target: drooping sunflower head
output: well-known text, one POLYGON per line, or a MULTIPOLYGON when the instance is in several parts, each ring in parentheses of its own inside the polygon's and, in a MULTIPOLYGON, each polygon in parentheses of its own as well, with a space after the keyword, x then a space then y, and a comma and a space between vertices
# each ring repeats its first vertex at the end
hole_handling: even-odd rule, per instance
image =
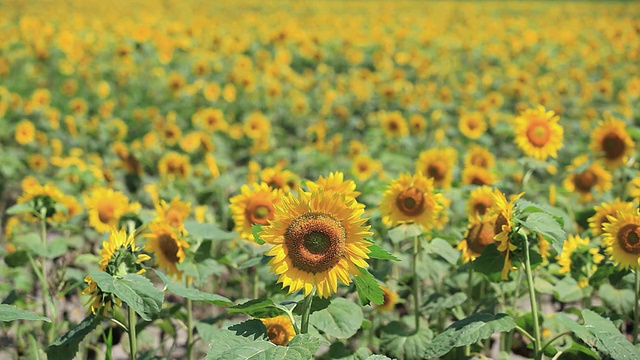
POLYGON ((352 199, 346 199, 344 195, 317 190, 310 193, 298 191, 297 198, 292 192, 282 197, 280 203, 275 205, 275 218, 267 226, 263 227, 260 236, 264 241, 274 246, 265 254, 273 257, 270 261, 271 271, 279 275, 278 282, 289 289, 289 293, 302 289, 307 296, 315 286, 320 297, 327 297, 336 292, 338 279, 345 284, 351 283, 350 275, 359 275, 359 268, 367 267, 368 249, 369 242, 364 238, 372 234, 369 230, 370 226, 365 226, 366 219, 361 218, 365 209, 352 199))
POLYGON ((482 186, 471 190, 469 198, 467 202, 466 208, 468 216, 470 222, 483 217, 487 214, 489 210, 493 208, 495 204, 495 199, 493 189, 488 186, 482 186))
POLYGON ((496 180, 494 174, 487 169, 482 167, 476 166, 468 166, 463 169, 462 175, 462 184, 467 185, 490 185, 494 184, 496 180))
POLYGON ((378 312, 391 312, 395 307, 398 302, 399 295, 394 291, 390 289, 385 286, 380 286, 383 291, 383 295, 384 299, 382 304, 375 307, 378 312))
POLYGON ((595 214, 588 219, 589 227, 593 236, 597 236, 603 234, 603 225, 609 223, 609 217, 614 216, 619 212, 626 213, 633 212, 634 206, 632 202, 626 202, 617 198, 610 202, 604 202, 599 205, 594 206, 595 214))
POLYGON ((624 121, 613 118, 609 118, 599 122, 598 126, 592 134, 591 142, 590 146, 593 152, 604 159, 605 163, 610 167, 615 167, 624 163, 628 157, 633 154, 635 144, 626 129, 626 125, 624 121))
POLYGON ((128 198, 123 193, 107 188, 96 188, 85 197, 85 205, 89 214, 89 223, 98 232, 108 232, 112 227, 116 227, 122 215, 126 214, 130 206, 128 198))
POLYGON ((151 258, 147 255, 141 253, 140 249, 136 246, 135 242, 134 233, 127 234, 124 229, 118 230, 112 227, 108 240, 103 241, 100 255, 101 259, 99 262, 100 270, 104 271, 113 276, 122 277, 128 273, 142 273, 145 271, 141 264, 151 258))
POLYGON ((169 276, 174 276, 181 280, 182 272, 177 268, 177 264, 182 263, 186 255, 184 249, 190 247, 184 238, 182 233, 177 231, 167 224, 160 222, 152 222, 149 226, 150 233, 145 235, 147 239, 144 249, 153 254, 155 261, 160 269, 164 269, 169 276))
POLYGON ((470 139, 477 139, 484 134, 487 128, 487 124, 482 114, 474 111, 463 114, 460 118, 458 124, 458 128, 461 133, 466 137, 470 139))
POLYGON ((640 258, 640 210, 636 209, 635 211, 627 212, 622 211, 617 212, 615 216, 608 216, 609 222, 603 225, 604 234, 603 243, 606 248, 606 253, 614 260, 615 264, 625 268, 639 269, 640 265, 638 261, 640 258))
POLYGON ((420 172, 428 178, 432 178, 435 187, 450 188, 453 174, 453 167, 457 159, 457 152, 454 148, 448 147, 447 148, 437 149, 431 149, 421 152, 417 161, 416 162, 416 172, 420 172))
POLYGON ((82 295, 88 295, 89 298, 85 304, 94 315, 103 314, 106 312, 112 311, 114 303, 117 306, 122 306, 122 301, 113 294, 111 293, 103 293, 95 281, 88 274, 84 279, 85 283, 87 283, 87 287, 82 291, 82 295))
POLYGON ((157 203, 155 205, 157 221, 165 222, 174 228, 181 230, 184 230, 184 223, 191 211, 191 203, 186 201, 180 201, 179 196, 175 196, 169 204, 165 200, 161 200, 157 203))
POLYGON ((311 181, 306 181, 306 187, 312 192, 322 188, 326 193, 333 192, 344 194, 348 198, 352 198, 354 199, 362 193, 356 190, 356 183, 352 180, 344 180, 344 174, 341 172, 332 172, 327 177, 319 176, 315 182, 311 181))
POLYGON ((609 190, 612 185, 612 175, 597 162, 593 162, 587 166, 588 156, 582 155, 573 160, 572 164, 566 168, 569 174, 563 182, 563 185, 568 191, 580 194, 580 201, 586 202, 593 200, 593 191, 603 192, 609 190))
POLYGON ((462 250, 462 259, 463 263, 470 261, 472 261, 481 254, 488 245, 494 243, 495 229, 495 219, 493 218, 487 217, 470 223, 465 239, 460 242, 457 249, 462 250))
POLYGON ((552 111, 546 111, 542 105, 534 109, 527 109, 518 116, 515 121, 515 129, 516 143, 523 151, 528 156, 541 160, 545 160, 549 157, 557 158, 557 151, 562 147, 563 135, 563 127, 558 123, 559 117, 552 111))
MULTIPOLYGON (((53 219, 57 221, 62 220, 56 215, 61 215, 59 207, 62 203, 65 197, 64 193, 52 184, 40 185, 34 178, 31 184, 26 183, 27 180, 32 181, 26 178, 23 181, 23 194, 18 199, 18 203, 31 203, 33 213, 42 214, 48 219, 53 219)), ((25 219, 32 221, 36 220, 37 218, 28 214, 25 219)))
POLYGON ((234 230, 239 233, 242 238, 249 240, 253 239, 251 225, 258 224, 264 226, 268 225, 269 220, 274 220, 275 209, 274 205, 278 203, 280 195, 283 192, 279 189, 272 189, 265 182, 258 184, 253 184, 252 186, 244 185, 241 188, 241 193, 235 196, 230 199, 230 207, 234 224, 234 230))
POLYGON ((428 178, 419 173, 412 176, 409 174, 401 174, 399 178, 392 181, 383 195, 380 205, 383 216, 394 226, 401 223, 408 223, 412 222, 420 224, 427 231, 433 228, 440 212, 445 211, 437 195, 441 195, 434 193, 433 179, 428 178))
POLYGON ((508 273, 511 269, 510 253, 517 249, 517 246, 510 242, 510 234, 513 228, 513 223, 514 209, 516 200, 523 196, 524 193, 512 196, 508 202, 504 194, 497 189, 494 192, 495 205, 492 211, 495 217, 494 230, 495 235, 494 240, 498 243, 497 248, 505 257, 505 261, 501 275, 502 280, 507 280, 508 273))
POLYGON ((269 340, 273 343, 280 346, 286 346, 296 334, 292 323, 290 319, 287 315, 282 315, 272 318, 266 318, 260 319, 266 328, 266 333, 269 340))

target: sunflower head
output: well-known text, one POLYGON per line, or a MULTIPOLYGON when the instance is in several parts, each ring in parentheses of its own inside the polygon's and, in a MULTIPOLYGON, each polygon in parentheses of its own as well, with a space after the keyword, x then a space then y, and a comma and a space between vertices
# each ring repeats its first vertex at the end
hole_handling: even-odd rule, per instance
POLYGON ((118 230, 112 227, 108 241, 103 241, 99 264, 101 270, 106 272, 113 276, 122 277, 128 273, 142 273, 145 271, 141 263, 151 258, 147 254, 142 254, 140 249, 136 246, 135 242, 134 233, 127 234, 124 229, 118 230))
POLYGON ((383 291, 383 297, 384 299, 382 304, 375 307, 378 312, 389 312, 393 310, 395 306, 398 302, 399 296, 396 292, 390 289, 385 286, 380 286, 383 291))
POLYGON ((306 181, 307 188, 311 191, 315 191, 322 188, 326 193, 331 192, 335 192, 343 194, 348 198, 352 198, 354 199, 360 195, 360 191, 356 191, 356 183, 352 180, 344 180, 344 174, 341 172, 331 172, 326 178, 321 176, 314 182, 310 181, 306 181))
POLYGON ((290 319, 287 315, 282 315, 272 318, 266 318, 260 319, 265 326, 268 339, 273 343, 280 346, 286 346, 296 334, 292 323, 290 319))
POLYGON ((429 178, 433 179, 433 184, 437 187, 448 188, 451 184, 453 172, 453 167, 457 159, 457 153, 454 148, 448 147, 449 148, 435 149, 430 149, 422 152, 416 162, 416 172, 420 172, 429 178))
POLYGON ((557 257, 558 264, 562 267, 559 271, 560 274, 566 274, 571 272, 572 264, 574 269, 575 268, 581 265, 575 261, 575 255, 579 251, 587 248, 589 244, 589 238, 582 238, 577 235, 569 235, 569 237, 565 240, 563 244, 562 251, 557 257))
POLYGON ((470 139, 477 139, 481 137, 485 132, 487 128, 487 124, 485 119, 483 115, 479 112, 469 112, 462 115, 459 120, 458 124, 458 128, 461 133, 466 137, 470 139))
POLYGON ((505 257, 505 262, 502 270, 501 277, 503 280, 507 280, 508 274, 512 267, 510 257, 511 259, 511 253, 517 249, 516 245, 512 243, 510 235, 513 229, 513 223, 514 209, 516 200, 523 196, 524 192, 514 196, 508 201, 503 193, 496 189, 494 193, 495 205, 493 211, 495 217, 494 230, 495 235, 494 239, 497 243, 497 248, 505 257))
POLYGON ((363 207, 358 205, 356 201, 337 193, 326 193, 320 189, 309 193, 299 191, 296 197, 292 192, 282 197, 280 203, 274 206, 276 210, 274 220, 262 228, 260 236, 265 242, 274 245, 266 254, 273 257, 270 261, 271 271, 279 275, 278 281, 291 292, 303 289, 306 296, 316 287, 319 297, 327 297, 336 292, 338 279, 348 285, 351 281, 349 275, 359 275, 359 268, 367 267, 368 242, 365 237, 370 236, 369 227, 364 225, 366 220, 361 217, 364 211, 363 207))
POLYGON ((476 166, 468 166, 463 170, 462 175, 462 183, 465 185, 475 185, 479 186, 486 185, 491 185, 495 183, 495 176, 487 169, 482 167, 476 166))
POLYGON ((160 200, 155 206, 157 218, 157 221, 165 222, 177 229, 184 230, 184 223, 191 211, 191 204, 186 201, 180 201, 179 197, 177 196, 168 203, 164 200, 160 200))
POLYGON ((636 209, 635 211, 629 212, 617 212, 615 216, 608 216, 609 222, 603 225, 604 235, 603 244, 607 246, 606 251, 611 257, 615 263, 623 268, 632 268, 636 269, 640 268, 638 261, 640 258, 640 210, 636 209))
POLYGON ((156 262, 159 268, 166 270, 168 275, 177 277, 178 279, 182 279, 182 272, 177 267, 178 264, 183 262, 186 256, 184 249, 190 247, 184 238, 184 233, 176 230, 166 223, 162 222, 152 222, 149 226, 150 233, 146 235, 147 241, 145 245, 145 250, 153 254, 156 262))
POLYGON ((67 216, 61 211, 63 207, 65 212, 68 210, 63 205, 63 201, 66 197, 55 185, 51 184, 40 185, 36 180, 34 183, 30 184, 23 183, 23 194, 18 199, 18 203, 31 203, 32 214, 37 214, 37 218, 28 214, 27 219, 30 220, 35 220, 41 216, 43 216, 47 219, 51 219, 55 221, 62 221, 67 216))
POLYGON ((590 146, 593 152, 601 156, 609 167, 615 167, 624 163, 628 157, 633 153, 635 145, 631 137, 627 131, 625 122, 614 118, 609 118, 598 123, 598 127, 593 132, 590 146))
POLYGON ((241 193, 235 196, 230 199, 230 207, 234 223, 234 230, 238 232, 242 238, 249 240, 253 240, 252 229, 252 225, 256 224, 263 225, 268 225, 269 220, 273 220, 275 211, 274 205, 278 203, 280 195, 282 191, 278 189, 272 189, 265 182, 258 184, 253 184, 252 186, 244 185, 241 188, 241 193))
POLYGON ((118 225, 120 218, 129 211, 130 206, 128 198, 122 193, 108 188, 95 188, 89 195, 85 196, 85 205, 89 213, 89 223, 97 232, 105 232, 118 225))
POLYGON ((117 306, 122 306, 122 301, 113 294, 111 293, 103 293, 94 280, 91 277, 87 275, 84 280, 87 286, 82 292, 82 295, 88 295, 89 297, 85 305, 88 306, 91 313, 98 315, 107 312, 112 311, 114 303, 117 306))
POLYGON ((580 195, 580 201, 586 202, 592 200, 594 191, 603 192, 609 190, 612 185, 612 175, 596 161, 588 165, 588 158, 585 154, 573 160, 572 164, 566 168, 569 175, 563 180, 563 186, 568 190, 576 193, 580 195))
POLYGON ((546 111, 543 106, 536 107, 538 108, 525 110, 515 119, 515 129, 516 143, 523 151, 528 156, 541 160, 546 160, 549 156, 554 158, 557 157, 557 151, 562 147, 563 135, 563 127, 558 123, 559 117, 552 111, 546 111))
POLYGON ((470 222, 472 222, 476 219, 484 217, 488 212, 495 204, 495 199, 493 190, 487 186, 482 186, 471 190, 469 198, 467 202, 466 208, 468 216, 470 222))
POLYGON ((610 202, 604 202, 594 207, 595 213, 593 216, 588 219, 589 227, 593 236, 597 236, 603 234, 603 226, 609 222, 609 217, 614 217, 618 212, 625 213, 633 212, 634 207, 633 203, 621 201, 620 199, 616 199, 610 202))

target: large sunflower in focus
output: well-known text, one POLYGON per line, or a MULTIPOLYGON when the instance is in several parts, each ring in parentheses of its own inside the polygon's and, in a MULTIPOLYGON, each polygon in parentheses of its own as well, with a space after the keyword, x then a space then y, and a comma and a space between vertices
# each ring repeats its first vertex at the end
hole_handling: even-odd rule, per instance
POLYGON ((630 135, 626 130, 626 125, 624 121, 613 118, 609 118, 599 122, 598 126, 592 134, 590 147, 595 154, 601 155, 609 167, 615 167, 624 163, 628 157, 634 152, 634 143, 630 135))
POLYGON ((568 191, 580 194, 580 201, 585 202, 593 200, 593 191, 604 192, 610 189, 612 185, 612 175, 598 163, 594 162, 588 165, 586 168, 582 169, 587 163, 588 159, 587 155, 582 155, 573 160, 572 164, 566 168, 568 175, 563 182, 563 185, 568 191))
POLYGON ((606 253, 609 254, 616 264, 626 269, 630 267, 634 269, 639 269, 640 265, 638 261, 640 260, 640 210, 636 209, 635 211, 627 212, 619 212, 614 216, 609 216, 609 223, 603 224, 604 236, 603 243, 606 247, 606 253))
POLYGON ((510 254, 518 248, 510 240, 510 234, 513 228, 513 218, 515 201, 521 197, 524 193, 519 194, 514 196, 508 201, 503 193, 496 189, 494 193, 495 201, 495 212, 496 216, 495 220, 494 229, 495 234, 494 239, 498 243, 497 248, 505 257, 504 265, 501 274, 501 279, 506 280, 509 272, 512 268, 510 254))
POLYGON ((260 238, 274 246, 265 254, 273 257, 270 261, 271 271, 279 276, 278 281, 284 287, 289 287, 289 293, 303 289, 305 296, 311 293, 315 286, 320 297, 327 297, 336 292, 338 280, 347 285, 352 281, 349 275, 360 275, 360 269, 368 266, 367 262, 369 250, 365 237, 372 235, 369 231, 370 226, 365 226, 366 219, 361 217, 365 210, 357 202, 337 193, 325 193, 320 190, 309 193, 299 191, 297 197, 290 193, 280 199, 282 203, 275 205, 276 211, 274 220, 261 229, 260 238))
POLYGON ((407 223, 414 222, 420 224, 427 231, 433 228, 438 220, 440 213, 444 211, 442 203, 443 194, 434 194, 433 179, 428 178, 419 173, 412 176, 409 174, 401 174, 399 178, 391 182, 387 189, 383 195, 380 205, 382 216, 393 226, 402 223, 407 223))
POLYGON ((420 172, 429 178, 432 178, 435 187, 449 188, 451 184, 453 172, 453 167, 457 159, 457 153, 454 148, 448 147, 449 148, 437 149, 431 149, 421 152, 418 159, 415 164, 416 172, 420 172))
POLYGON ((249 240, 253 240, 252 229, 252 225, 257 224, 264 226, 267 225, 269 220, 273 220, 275 212, 274 206, 278 201, 281 190, 277 189, 273 189, 265 183, 259 183, 252 186, 244 185, 241 188, 241 193, 235 196, 230 199, 230 207, 234 224, 234 231, 238 232, 242 238, 249 240))
POLYGON ((523 151, 528 156, 541 160, 545 160, 550 156, 556 159, 558 150, 562 147, 563 135, 563 130, 562 125, 558 124, 559 118, 553 111, 546 111, 542 105, 534 109, 527 109, 518 116, 515 121, 515 142, 523 151))
POLYGON ((177 277, 178 279, 182 279, 182 272, 177 268, 177 264, 182 263, 186 255, 184 249, 190 246, 184 239, 181 233, 172 228, 169 224, 160 222, 152 222, 149 226, 150 233, 146 235, 147 241, 144 248, 148 252, 153 253, 155 261, 160 269, 165 269, 168 275, 177 277))
POLYGON ((627 212, 625 213, 633 212, 634 207, 633 203, 622 201, 617 198, 610 202, 604 202, 594 207, 596 213, 588 219, 589 227, 593 236, 597 236, 603 233, 603 225, 609 223, 609 217, 614 217, 619 212, 627 212))

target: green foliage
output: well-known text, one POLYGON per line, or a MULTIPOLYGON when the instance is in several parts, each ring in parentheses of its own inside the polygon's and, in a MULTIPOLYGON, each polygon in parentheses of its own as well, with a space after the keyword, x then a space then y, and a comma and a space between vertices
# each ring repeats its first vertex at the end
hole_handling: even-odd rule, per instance
POLYGON ((389 252, 383 249, 378 245, 377 244, 372 242, 368 247, 370 251, 368 254, 369 257, 373 259, 379 259, 388 260, 399 261, 401 260, 389 252))
POLYGON ((228 240, 236 238, 237 234, 233 232, 228 232, 221 229, 218 225, 211 223, 201 223, 194 221, 185 221, 184 225, 189 235, 195 238, 207 239, 217 241, 228 240))
POLYGON ((154 271, 160 278, 166 286, 167 290, 179 296, 190 299, 194 301, 203 301, 211 303, 216 305, 223 306, 227 306, 233 304, 230 300, 222 296, 216 294, 206 293, 194 288, 188 288, 181 284, 176 283, 172 281, 166 275, 159 271, 154 271))
POLYGON ((559 220, 549 214, 542 212, 536 212, 531 214, 524 220, 519 220, 519 223, 531 231, 541 234, 548 240, 552 247, 558 254, 561 253, 563 244, 566 238, 566 234, 561 225, 559 220))
POLYGON ((363 319, 363 315, 361 307, 349 300, 342 298, 334 298, 326 309, 313 313, 310 317, 310 324, 319 330, 331 336, 341 339, 347 339, 356 334, 362 323, 363 319))
POLYGON ((402 360, 413 360, 424 359, 429 346, 433 338, 433 332, 429 329, 421 329, 417 332, 408 328, 407 325, 398 321, 393 321, 388 324, 382 329, 381 344, 381 349, 393 357, 402 360))
POLYGON ((265 244, 265 240, 264 242, 260 237, 259 234, 262 229, 262 226, 259 224, 253 224, 251 228, 253 237, 255 242, 260 245, 265 244))
POLYGON ((286 310, 282 307, 276 304, 270 299, 254 299, 238 305, 227 308, 227 312, 230 314, 242 313, 255 318, 271 318, 280 315, 286 314, 286 310))
POLYGON ((424 251, 438 256, 443 258, 448 264, 454 265, 457 263, 460 256, 460 252, 452 247, 447 241, 441 238, 435 238, 428 242, 424 246, 424 251))
MULTIPOLYGON (((311 305, 310 314, 327 308, 331 304, 331 300, 327 298, 321 298, 314 295, 311 305)), ((293 313, 297 315, 302 315, 303 311, 303 307, 304 299, 296 303, 296 305, 293 309, 293 313)))
POLYGON ((378 282, 372 274, 366 269, 360 268, 360 275, 354 277, 354 280, 360 301, 362 305, 366 305, 370 302, 377 305, 381 305, 384 301, 384 293, 378 282))
POLYGON ((0 304, 0 322, 7 322, 17 320, 28 320, 41 321, 52 322, 49 318, 42 316, 36 314, 26 310, 17 307, 12 305, 4 304, 0 304))
POLYGON ((100 324, 102 317, 91 314, 80 323, 52 342, 52 343, 47 349, 47 355, 49 360, 60 360, 73 359, 78 350, 78 346, 81 341, 100 324))
POLYGON ((501 282, 501 272, 504 264, 505 258, 497 249, 496 244, 490 244, 484 249, 482 253, 472 264, 473 270, 485 276, 489 280, 493 282, 501 282))
POLYGON ((307 360, 312 358, 320 346, 320 340, 317 336, 310 334, 305 334, 297 335, 291 340, 287 346, 278 346, 268 341, 262 340, 252 340, 246 337, 237 336, 228 330, 219 330, 213 334, 206 359, 211 360, 235 360, 239 359, 248 360, 258 360, 262 359, 267 360, 307 360))
POLYGON ((602 284, 600 287, 598 292, 603 303, 617 314, 624 315, 629 315, 633 312, 635 299, 634 291, 630 289, 618 289, 609 284, 602 284))
POLYGON ((236 335, 247 337, 253 337, 254 340, 260 338, 264 338, 266 334, 266 328, 263 322, 258 319, 250 319, 243 322, 230 326, 228 329, 232 331, 235 331, 236 335))
POLYGON ((163 300, 164 293, 154 287, 152 283, 146 278, 138 274, 127 274, 122 278, 115 278, 105 272, 99 271, 91 271, 90 274, 92 278, 103 292, 113 294, 120 299, 130 307, 144 320, 148 321, 154 318, 160 311, 163 300))
POLYGON ((393 243, 398 243, 407 239, 411 239, 422 234, 424 229, 419 224, 411 223, 409 224, 402 224, 388 231, 388 235, 393 243))

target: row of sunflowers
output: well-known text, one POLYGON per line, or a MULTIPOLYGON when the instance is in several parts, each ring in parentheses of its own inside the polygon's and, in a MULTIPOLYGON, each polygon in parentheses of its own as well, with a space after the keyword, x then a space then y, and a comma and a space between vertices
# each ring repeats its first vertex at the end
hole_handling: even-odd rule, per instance
POLYGON ((316 2, 312 3, 243 1, 235 2, 29 2, 12 0, 0 3, 0 193, 0 358, 99 359, 383 359, 640 358, 638 346, 640 279, 640 173, 637 144, 640 140, 640 7, 633 3, 528 3, 316 2))

